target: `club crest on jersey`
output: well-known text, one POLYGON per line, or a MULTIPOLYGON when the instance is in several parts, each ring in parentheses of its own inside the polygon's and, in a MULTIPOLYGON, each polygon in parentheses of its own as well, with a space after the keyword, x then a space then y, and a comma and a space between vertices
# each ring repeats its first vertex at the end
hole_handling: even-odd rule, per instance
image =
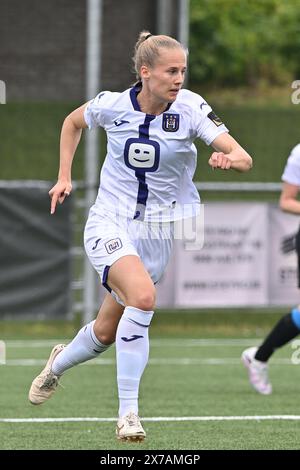
POLYGON ((169 132, 176 132, 179 128, 179 114, 175 114, 165 113, 163 115, 162 127, 164 131, 169 132))

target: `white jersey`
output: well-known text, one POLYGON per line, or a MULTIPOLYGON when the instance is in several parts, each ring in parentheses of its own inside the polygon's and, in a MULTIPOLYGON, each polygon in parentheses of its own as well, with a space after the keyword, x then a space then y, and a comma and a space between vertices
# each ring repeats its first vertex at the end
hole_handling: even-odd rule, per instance
POLYGON ((282 177, 282 181, 286 182, 293 185, 298 186, 300 187, 300 144, 297 144, 292 150, 286 164, 282 177))
POLYGON ((199 194, 192 180, 196 167, 197 150, 193 142, 198 137, 208 145, 219 135, 229 131, 201 96, 185 89, 179 91, 177 99, 159 116, 142 113, 136 96, 140 90, 139 84, 121 93, 105 91, 90 101, 85 110, 84 117, 89 128, 103 127, 107 134, 107 154, 101 171, 100 186, 94 209, 100 213, 103 209, 116 212, 131 218, 141 220, 156 220, 169 221, 191 216, 198 211, 200 203, 199 194))

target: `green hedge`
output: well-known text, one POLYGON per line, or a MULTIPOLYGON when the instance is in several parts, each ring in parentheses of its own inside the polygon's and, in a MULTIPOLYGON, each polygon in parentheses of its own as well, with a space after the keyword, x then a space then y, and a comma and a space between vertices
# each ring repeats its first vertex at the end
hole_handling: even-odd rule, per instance
POLYGON ((238 107, 240 108, 225 109, 214 107, 215 112, 221 117, 223 121, 229 129, 232 136, 249 152, 255 162, 251 171, 243 174, 231 171, 227 172, 219 171, 212 171, 207 162, 211 149, 201 142, 198 143, 199 155, 198 166, 196 176, 197 181, 252 181, 275 182, 280 181, 284 165, 292 147, 300 142, 300 115, 298 106, 294 105, 289 109, 274 109, 264 108, 254 109, 238 107))
MULTIPOLYGON (((214 106, 214 110, 222 119, 230 130, 231 134, 247 149, 254 159, 254 166, 250 173, 240 174, 233 172, 212 171, 207 162, 211 149, 201 142, 197 143, 199 150, 198 168, 195 179, 199 181, 280 181, 281 174, 287 157, 291 148, 300 141, 300 115, 298 106, 292 105, 288 109, 233 107, 231 109, 214 106)), ((1 170, 0 179, 38 179, 55 180, 57 175, 59 148, 59 137, 61 126, 65 117, 77 104, 42 103, 38 104, 31 103, 21 104, 14 103, 0 106, 0 127, 1 131, 0 146, 1 170)), ((82 179, 84 166, 83 155, 84 146, 81 141, 74 161, 73 174, 73 179, 82 179)), ((105 138, 102 138, 102 153, 104 156, 105 138)))
POLYGON ((299 27, 300 15, 299 0, 190 0, 190 77, 192 82, 197 83, 222 86, 245 86, 258 87, 263 83, 274 85, 290 84, 292 80, 299 78, 299 52, 300 42, 299 27))

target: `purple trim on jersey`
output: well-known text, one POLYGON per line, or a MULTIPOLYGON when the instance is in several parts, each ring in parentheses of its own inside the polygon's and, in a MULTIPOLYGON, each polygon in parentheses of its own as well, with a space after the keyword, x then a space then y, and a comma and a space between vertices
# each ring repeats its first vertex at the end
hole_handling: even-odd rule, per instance
MULTIPOLYGON (((133 86, 130 90, 130 97, 134 110, 142 112, 139 104, 137 98, 138 93, 141 91, 142 87, 142 83, 140 82, 139 82, 133 86)), ((164 111, 164 112, 168 111, 172 104, 173 103, 169 103, 164 111)))
MULTIPOLYGON (((139 183, 137 198, 137 203, 134 218, 136 220, 143 220, 147 201, 148 197, 148 186, 146 182, 146 171, 141 169, 135 171, 136 178, 138 179, 139 183)), ((149 140, 149 127, 152 120, 154 120, 156 116, 146 114, 145 119, 143 124, 139 126, 139 139, 144 140, 146 144, 149 140)))
POLYGON ((156 116, 148 114, 146 114, 144 123, 139 126, 139 138, 141 139, 145 139, 146 141, 149 140, 149 130, 150 122, 155 119, 156 116))
POLYGON ((140 90, 141 90, 141 86, 138 84, 131 88, 130 93, 130 97, 133 107, 135 111, 140 111, 141 113, 141 110, 137 99, 137 95, 140 90))
POLYGON ((136 170, 135 175, 139 182, 138 192, 137 199, 137 203, 134 218, 136 220, 143 220, 146 206, 146 204, 148 197, 148 186, 145 180, 146 180, 146 175, 145 171, 137 171, 136 170))
POLYGON ((108 274, 110 267, 111 266, 106 265, 103 272, 102 284, 111 294, 112 289, 108 286, 107 282, 108 274))
MULTIPOLYGON (((145 170, 141 169, 135 171, 135 175, 139 183, 137 198, 137 202, 135 212, 134 219, 140 220, 144 219, 145 210, 148 197, 148 186, 146 182, 146 171, 156 171, 158 166, 159 160, 157 160, 157 166, 151 170, 145 170)), ((146 114, 145 118, 144 123, 139 126, 139 140, 146 143, 150 140, 149 135, 149 128, 151 121, 157 117, 156 115, 146 114)), ((130 97, 134 110, 141 112, 141 109, 137 99, 137 94, 141 91, 143 83, 139 82, 131 88, 130 93, 130 97)), ((157 152, 159 152, 159 144, 155 143, 155 147, 157 152)), ((168 104, 164 112, 168 110, 172 103, 168 103, 168 104)))

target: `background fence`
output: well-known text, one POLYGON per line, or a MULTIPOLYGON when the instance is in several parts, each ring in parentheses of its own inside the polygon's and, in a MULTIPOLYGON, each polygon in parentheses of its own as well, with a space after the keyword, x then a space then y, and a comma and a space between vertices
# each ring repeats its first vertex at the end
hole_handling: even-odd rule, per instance
POLYGON ((71 298, 71 255, 72 208, 71 199, 62 206, 55 217, 49 217, 49 208, 48 185, 44 182, 7 183, 2 181, 0 185, 0 314, 2 318, 16 317, 29 318, 70 318, 72 309, 71 298))
MULTIPOLYGON (((178 239, 174 243, 174 252, 162 281, 158 285, 158 308, 190 308, 205 309, 215 307, 229 308, 234 306, 255 307, 280 306, 298 302, 297 275, 297 264, 294 240, 298 227, 298 218, 281 212, 274 204, 258 202, 219 202, 203 203, 204 219, 204 244, 200 248, 194 242, 178 239)), ((85 217, 84 183, 74 183, 74 192, 65 205, 59 206, 55 216, 50 216, 48 192, 51 182, 19 181, 0 181, 0 212, 1 216, 0 235, 1 244, 0 261, 0 318, 16 317, 44 319, 54 317, 69 318, 84 311, 84 293, 87 288, 84 274, 85 254, 82 241, 85 217)), ((197 183, 198 188, 208 191, 246 191, 252 194, 259 189, 272 192, 280 190, 280 184, 244 183, 197 183)), ((93 280, 97 294, 92 308, 95 314, 105 293, 97 276, 93 280)))

